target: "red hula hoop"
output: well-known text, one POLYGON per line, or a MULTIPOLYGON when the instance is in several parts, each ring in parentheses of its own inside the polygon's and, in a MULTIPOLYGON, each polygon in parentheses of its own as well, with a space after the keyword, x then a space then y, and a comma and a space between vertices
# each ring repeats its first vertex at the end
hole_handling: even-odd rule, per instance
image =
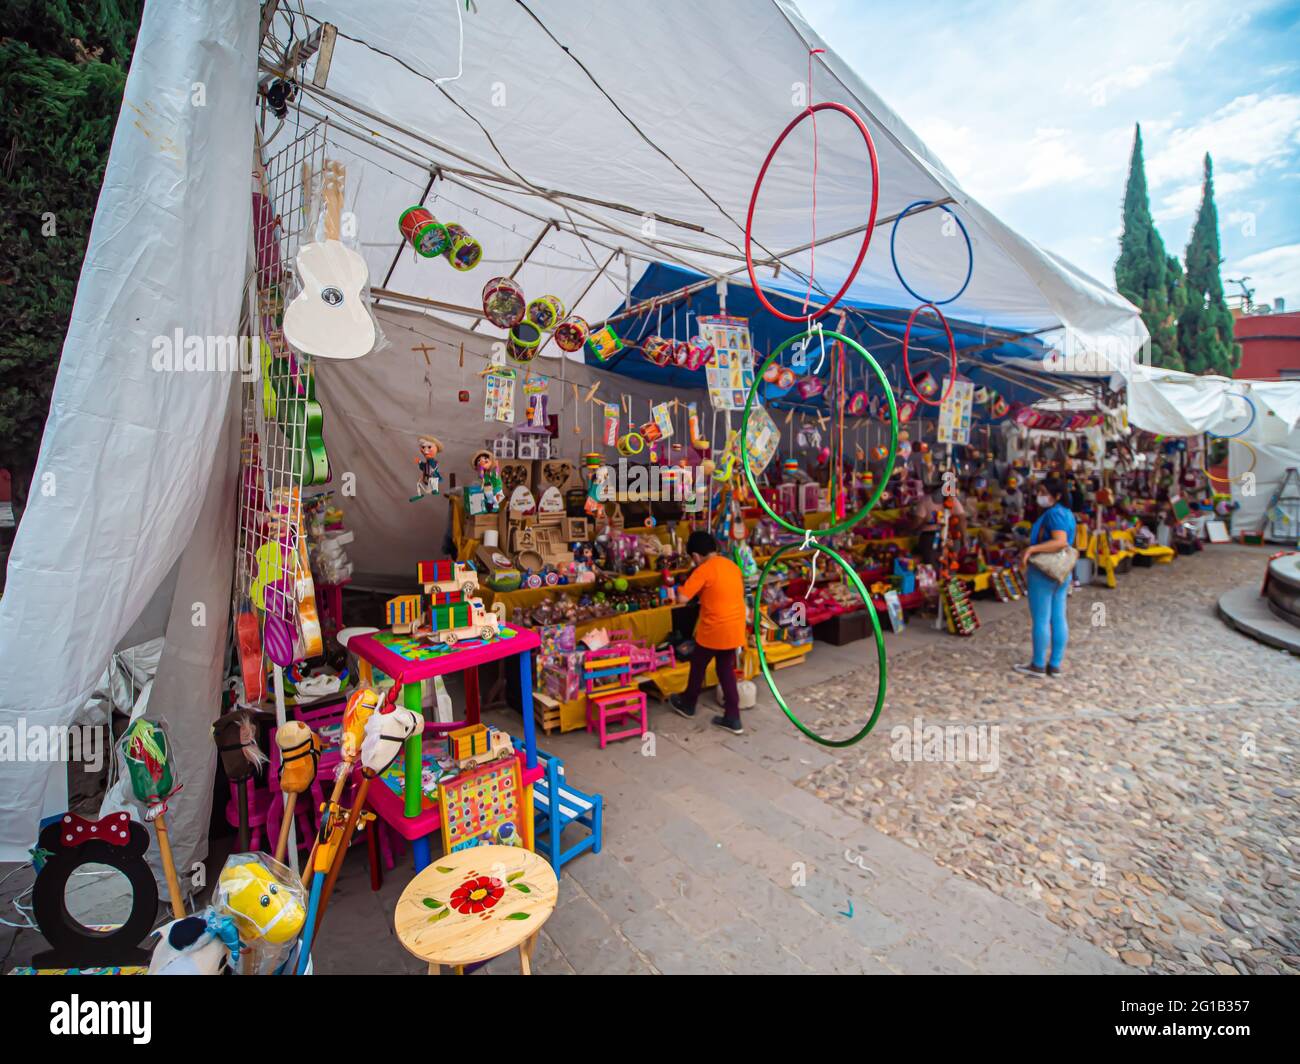
POLYGON ((820 317, 836 305, 845 294, 858 274, 872 238, 878 206, 879 176, 878 161, 872 138, 864 122, 854 111, 842 104, 827 101, 810 106, 795 117, 781 133, 769 151, 756 179, 749 206, 745 230, 745 257, 752 288, 761 305, 776 318, 793 323, 803 323, 820 317), (798 124, 815 113, 823 110, 834 110, 846 115, 854 122, 862 136, 869 152, 872 180, 870 212, 859 253, 841 288, 828 302, 814 313, 803 315, 790 315, 776 309, 765 296, 755 275, 752 253, 752 224, 759 191, 767 170, 783 142, 798 124))
POLYGON ((949 396, 954 385, 957 372, 957 356, 953 334, 945 316, 933 303, 923 303, 911 312, 906 326, 903 341, 902 361, 907 383, 919 401, 928 405, 939 407, 949 396), (914 382, 908 360, 908 352, 911 330, 919 313, 928 307, 938 317, 946 332, 950 351, 950 370, 947 389, 939 400, 932 400, 922 394, 914 382))

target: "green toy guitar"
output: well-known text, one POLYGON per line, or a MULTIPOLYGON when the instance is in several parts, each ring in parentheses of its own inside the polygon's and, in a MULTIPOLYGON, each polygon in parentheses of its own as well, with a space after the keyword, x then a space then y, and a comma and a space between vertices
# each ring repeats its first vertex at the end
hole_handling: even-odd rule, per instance
POLYGON ((289 449, 293 456, 292 474, 300 486, 325 484, 331 477, 328 457, 323 437, 323 409, 315 396, 313 367, 305 367, 295 359, 271 356, 267 361, 264 371, 264 409, 273 411, 274 420, 282 429, 289 449))

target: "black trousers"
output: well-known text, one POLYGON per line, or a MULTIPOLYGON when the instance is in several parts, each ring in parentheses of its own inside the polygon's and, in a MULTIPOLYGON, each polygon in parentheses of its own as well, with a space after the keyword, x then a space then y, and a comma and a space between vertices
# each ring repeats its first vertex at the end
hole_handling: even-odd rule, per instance
POLYGON ((718 679, 724 694, 724 715, 730 720, 739 721, 739 697, 735 672, 735 649, 717 650, 697 645, 691 658, 688 683, 683 699, 688 706, 695 707, 703 686, 708 666, 711 661, 716 661, 718 679))

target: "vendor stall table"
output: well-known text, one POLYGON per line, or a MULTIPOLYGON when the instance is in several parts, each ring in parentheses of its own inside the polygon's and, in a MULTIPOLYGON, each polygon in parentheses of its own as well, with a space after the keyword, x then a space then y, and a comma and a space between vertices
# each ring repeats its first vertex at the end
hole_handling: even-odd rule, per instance
MULTIPOLYGON (((524 808, 527 812, 526 839, 532 844, 532 784, 544 773, 537 763, 533 699, 531 651, 540 647, 540 637, 530 629, 503 627, 499 639, 472 640, 449 647, 383 632, 354 636, 347 648, 359 661, 361 684, 374 684, 376 672, 393 679, 400 689, 400 703, 417 714, 422 714, 422 680, 460 672, 464 675, 467 722, 477 724, 480 716, 478 666, 516 656, 518 663, 525 749, 521 768, 524 787, 524 808)), ((429 836, 440 827, 439 807, 424 808, 422 787, 423 765, 423 734, 419 731, 406 741, 404 765, 405 785, 401 800, 389 787, 372 787, 368 800, 375 813, 392 829, 411 842, 417 872, 430 863, 429 836)))

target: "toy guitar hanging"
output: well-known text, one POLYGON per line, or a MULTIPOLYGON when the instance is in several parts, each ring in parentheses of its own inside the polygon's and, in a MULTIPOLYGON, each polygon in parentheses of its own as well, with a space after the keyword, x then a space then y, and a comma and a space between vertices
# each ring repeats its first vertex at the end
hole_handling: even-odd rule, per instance
POLYGON ((340 241, 340 222, 343 195, 344 167, 336 161, 326 162, 322 186, 324 206, 324 240, 312 242, 299 249, 296 258, 296 269, 302 288, 287 308, 283 321, 283 333, 290 344, 302 351, 321 358, 354 359, 369 354, 376 342, 375 326, 361 295, 368 283, 368 269, 363 257, 340 241))

